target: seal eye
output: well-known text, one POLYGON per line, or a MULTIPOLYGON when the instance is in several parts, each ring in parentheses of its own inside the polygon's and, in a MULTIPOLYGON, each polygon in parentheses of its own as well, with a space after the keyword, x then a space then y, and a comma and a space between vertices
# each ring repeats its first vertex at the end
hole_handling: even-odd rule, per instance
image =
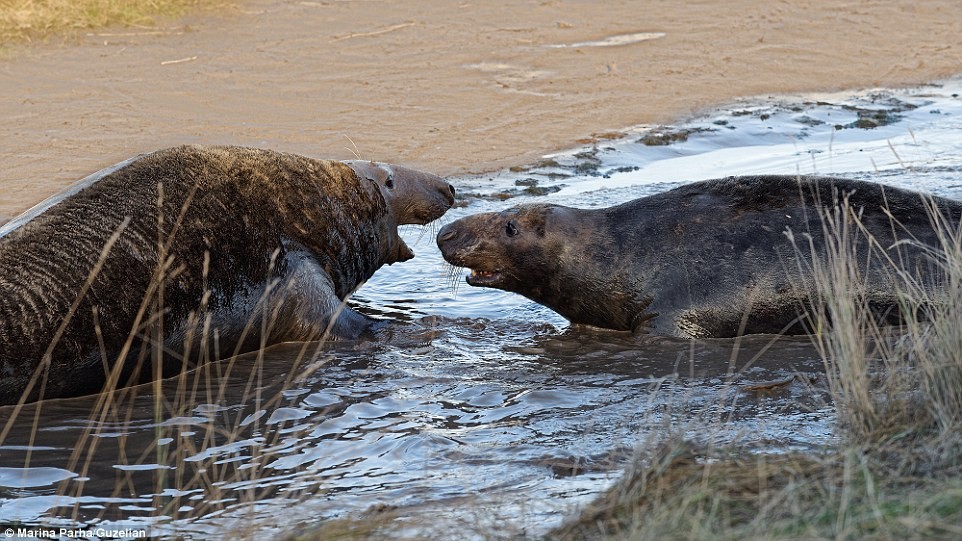
POLYGON ((518 235, 519 231, 517 227, 513 221, 509 221, 506 226, 505 232, 509 237, 513 237, 518 235))
POLYGON ((394 177, 393 172, 389 172, 387 175, 386 181, 385 182, 385 186, 390 189, 393 189, 395 184, 394 183, 394 177))

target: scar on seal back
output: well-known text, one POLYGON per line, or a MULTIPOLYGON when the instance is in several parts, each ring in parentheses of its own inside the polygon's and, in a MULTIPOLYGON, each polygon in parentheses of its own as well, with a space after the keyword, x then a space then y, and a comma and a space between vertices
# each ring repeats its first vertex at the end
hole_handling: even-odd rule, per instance
POLYGON ((573 323, 612 329, 692 338, 723 337, 762 333, 810 333, 812 309, 819 293, 812 274, 813 263, 826 264, 827 233, 823 217, 839 208, 844 199, 866 230, 856 244, 857 258, 862 264, 866 302, 880 318, 898 322, 898 271, 932 292, 938 292, 943 278, 933 255, 941 248, 928 210, 935 209, 956 229, 962 214, 962 203, 863 181, 824 177, 786 176, 745 176, 698 182, 612 207, 588 210, 548 204, 523 205, 500 212, 472 215, 447 224, 436 238, 446 262, 471 269, 467 283, 519 293, 558 312, 573 323))
POLYGON ((150 379, 150 351, 163 347, 163 373, 169 376, 202 362, 286 341, 314 340, 326 336, 355 338, 366 332, 374 321, 344 306, 345 299, 381 266, 413 258, 413 253, 397 234, 400 224, 426 224, 442 216, 454 202, 454 188, 437 176, 398 166, 362 161, 338 162, 254 148, 182 146, 138 156, 95 174, 0 228, 0 405, 41 398, 62 397, 101 391, 109 371, 119 371, 119 385, 150 379))

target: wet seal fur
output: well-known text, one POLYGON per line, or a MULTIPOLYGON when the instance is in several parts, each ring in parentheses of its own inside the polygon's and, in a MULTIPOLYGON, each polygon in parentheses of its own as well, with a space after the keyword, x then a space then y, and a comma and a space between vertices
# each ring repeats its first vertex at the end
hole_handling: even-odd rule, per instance
POLYGON ((135 157, 91 176, 0 228, 0 405, 44 398, 72 396, 101 391, 109 370, 119 370, 119 386, 151 378, 151 358, 163 357, 163 375, 176 374, 193 365, 285 341, 307 341, 327 336, 355 338, 368 331, 374 321, 344 306, 344 300, 383 265, 410 259, 414 255, 397 234, 400 224, 425 224, 442 216, 454 202, 454 189, 439 177, 407 168, 365 161, 337 162, 254 148, 182 146, 135 157))
POLYGON ((552 309, 575 324, 688 338, 732 337, 744 334, 779 333, 800 334, 812 331, 811 313, 818 294, 812 275, 812 263, 825 262, 828 236, 822 216, 837 212, 845 200, 849 211, 856 214, 878 244, 870 244, 863 233, 855 244, 865 283, 864 294, 873 313, 887 322, 899 321, 896 293, 899 281, 908 275, 935 293, 943 280, 933 254, 941 252, 929 210, 937 209, 954 229, 962 216, 962 202, 940 198, 864 181, 824 177, 774 176, 745 176, 698 182, 612 207, 588 210, 547 204, 524 205, 501 212, 471 215, 449 224, 440 230, 436 240, 447 262, 472 269, 468 284, 516 292, 552 309), (895 277, 891 261, 899 262, 903 278, 895 277))

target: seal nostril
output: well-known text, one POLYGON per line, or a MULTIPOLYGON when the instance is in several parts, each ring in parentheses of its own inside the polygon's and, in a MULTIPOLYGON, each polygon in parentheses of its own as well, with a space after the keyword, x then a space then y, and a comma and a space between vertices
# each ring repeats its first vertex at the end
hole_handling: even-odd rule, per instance
POLYGON ((456 197, 456 191, 453 185, 448 185, 448 188, 450 192, 451 197, 454 198, 456 197))
POLYGON ((454 239, 457 235, 457 231, 453 229, 448 229, 446 228, 441 230, 437 238, 438 242, 445 242, 454 239))

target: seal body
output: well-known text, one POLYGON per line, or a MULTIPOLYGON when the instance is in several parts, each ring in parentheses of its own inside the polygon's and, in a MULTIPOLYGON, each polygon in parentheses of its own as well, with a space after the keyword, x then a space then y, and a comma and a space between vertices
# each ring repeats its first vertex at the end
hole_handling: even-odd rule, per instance
POLYGON ((608 208, 588 210, 546 204, 521 206, 498 213, 475 214, 446 225, 436 237, 444 258, 451 264, 472 269, 468 284, 517 292, 552 309, 576 324, 681 337, 734 337, 742 334, 773 333, 801 334, 813 330, 810 315, 819 294, 812 269, 828 264, 828 246, 836 240, 831 215, 859 223, 851 249, 862 272, 865 300, 878 317, 898 321, 898 281, 909 277, 930 291, 937 291, 941 282, 939 266, 932 256, 940 247, 929 211, 936 210, 954 228, 962 215, 962 203, 862 181, 826 177, 752 176, 726 178, 694 183, 608 208))
POLYGON ((253 148, 182 146, 139 156, 95 174, 0 228, 0 404, 97 392, 109 381, 113 387, 174 374, 197 364, 281 342, 318 339, 325 336, 357 338, 374 322, 345 306, 343 301, 381 266, 414 257, 397 233, 398 224, 424 224, 441 216, 453 204, 454 189, 439 177, 406 168, 370 162, 336 162, 253 148))

